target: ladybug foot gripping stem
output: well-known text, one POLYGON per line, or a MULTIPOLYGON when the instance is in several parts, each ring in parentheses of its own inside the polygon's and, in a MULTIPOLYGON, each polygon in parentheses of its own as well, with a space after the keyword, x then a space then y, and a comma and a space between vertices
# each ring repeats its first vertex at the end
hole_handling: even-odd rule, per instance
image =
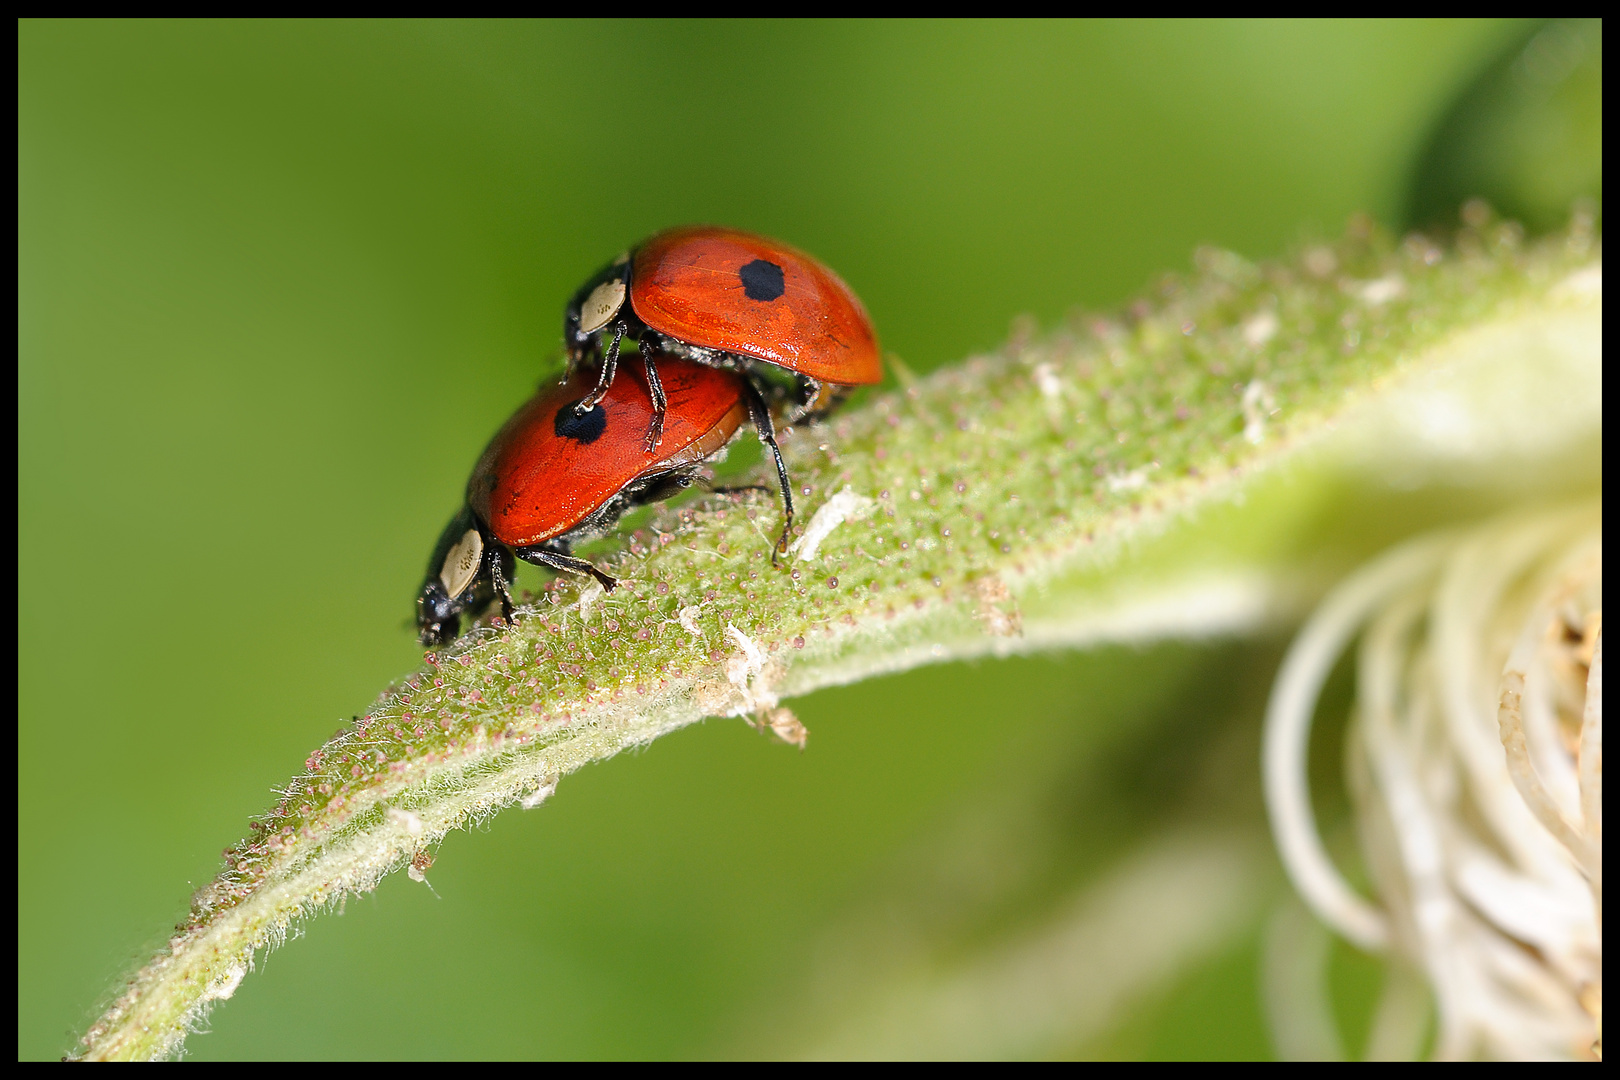
POLYGON ((771 562, 773 566, 777 565, 779 557, 788 554, 789 542, 793 525, 791 518, 785 521, 777 542, 773 549, 771 562))
POLYGON ((769 410, 759 391, 750 380, 748 384, 746 396, 751 419, 758 437, 769 451, 776 469, 784 510, 784 522, 778 541, 773 548, 771 561, 773 566, 777 565, 779 556, 785 554, 794 519, 791 484, 775 434, 769 410))
POLYGON ((500 603, 502 616, 509 625, 514 622, 514 607, 511 596, 510 587, 511 574, 515 568, 504 565, 511 558, 498 553, 491 561, 490 568, 494 591, 500 603))

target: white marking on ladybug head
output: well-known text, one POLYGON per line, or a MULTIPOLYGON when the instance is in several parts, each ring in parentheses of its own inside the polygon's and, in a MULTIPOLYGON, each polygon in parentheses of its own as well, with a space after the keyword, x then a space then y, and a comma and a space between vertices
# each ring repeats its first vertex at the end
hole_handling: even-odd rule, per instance
POLYGON ((469 529, 447 554, 439 576, 448 596, 454 600, 469 587, 477 576, 481 563, 483 551, 482 537, 476 529, 469 529))
POLYGON ((616 316, 623 305, 626 293, 625 281, 616 278, 599 284, 587 297, 581 306, 580 319, 580 331, 586 333, 597 331, 607 324, 616 316))
POLYGON ((612 262, 611 266, 621 266, 625 264, 629 261, 631 255, 630 251, 626 250, 617 255, 612 262))

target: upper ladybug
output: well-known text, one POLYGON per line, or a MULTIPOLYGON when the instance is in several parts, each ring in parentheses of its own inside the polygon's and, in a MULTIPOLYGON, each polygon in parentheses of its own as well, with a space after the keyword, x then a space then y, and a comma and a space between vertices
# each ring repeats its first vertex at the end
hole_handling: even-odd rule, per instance
MULTIPOLYGON (((601 364, 597 386, 577 407, 582 414, 597 405, 615 376, 621 343, 628 336, 639 343, 643 357, 662 351, 713 366, 739 369, 769 403, 789 403, 791 420, 826 412, 853 386, 878 383, 882 377, 879 348, 871 322, 860 300, 834 272, 812 257, 785 244, 747 232, 711 226, 689 226, 662 231, 619 257, 585 282, 566 307, 564 333, 571 369, 593 359, 601 364)), ((666 403, 654 364, 646 368, 655 409, 644 447, 651 454, 661 439, 666 403)))

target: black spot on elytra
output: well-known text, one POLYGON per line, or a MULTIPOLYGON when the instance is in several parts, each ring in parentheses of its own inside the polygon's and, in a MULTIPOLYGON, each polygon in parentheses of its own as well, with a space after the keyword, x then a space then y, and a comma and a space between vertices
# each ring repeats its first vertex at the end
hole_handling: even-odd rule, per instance
POLYGON ((557 436, 572 439, 582 444, 591 444, 605 431, 607 420, 605 411, 600 403, 584 414, 578 414, 575 407, 582 398, 562 406, 555 415, 554 424, 554 431, 557 436))
POLYGON ((781 267, 765 260, 757 259, 740 268, 738 275, 744 286, 745 295, 752 300, 765 302, 772 301, 782 296, 785 290, 784 275, 781 267))

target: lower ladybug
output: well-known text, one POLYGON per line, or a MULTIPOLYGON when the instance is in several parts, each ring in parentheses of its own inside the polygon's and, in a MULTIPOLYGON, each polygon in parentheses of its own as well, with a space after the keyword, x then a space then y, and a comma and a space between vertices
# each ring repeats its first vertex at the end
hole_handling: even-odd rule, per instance
POLYGON ((643 435, 656 410, 646 374, 651 365, 626 360, 627 371, 584 413, 576 410, 590 383, 579 377, 542 389, 509 419, 484 450, 469 479, 464 506, 439 537, 417 600, 417 622, 423 645, 439 645, 453 640, 459 631, 461 613, 499 599, 504 617, 512 618, 510 590, 516 560, 592 577, 610 591, 617 581, 570 551, 573 544, 603 532, 628 508, 672 496, 690 485, 701 464, 715 456, 749 418, 774 457, 785 511, 781 548, 793 520, 790 484, 765 403, 741 375, 673 356, 648 356, 661 370, 666 420, 660 457, 650 461, 643 448, 643 435))
MULTIPOLYGON (((880 383, 882 376, 879 348, 871 322, 859 298, 835 273, 818 260, 783 243, 743 231, 710 226, 690 226, 661 231, 623 254, 584 283, 566 307, 564 333, 571 369, 594 360, 599 364, 598 386, 577 405, 582 413, 595 406, 612 384, 624 339, 636 340, 644 357, 654 351, 744 372, 755 389, 773 404, 788 403, 790 420, 827 412, 854 386, 880 383)), ((651 454, 659 446, 668 407, 656 362, 646 368, 654 409, 644 444, 651 454)))

